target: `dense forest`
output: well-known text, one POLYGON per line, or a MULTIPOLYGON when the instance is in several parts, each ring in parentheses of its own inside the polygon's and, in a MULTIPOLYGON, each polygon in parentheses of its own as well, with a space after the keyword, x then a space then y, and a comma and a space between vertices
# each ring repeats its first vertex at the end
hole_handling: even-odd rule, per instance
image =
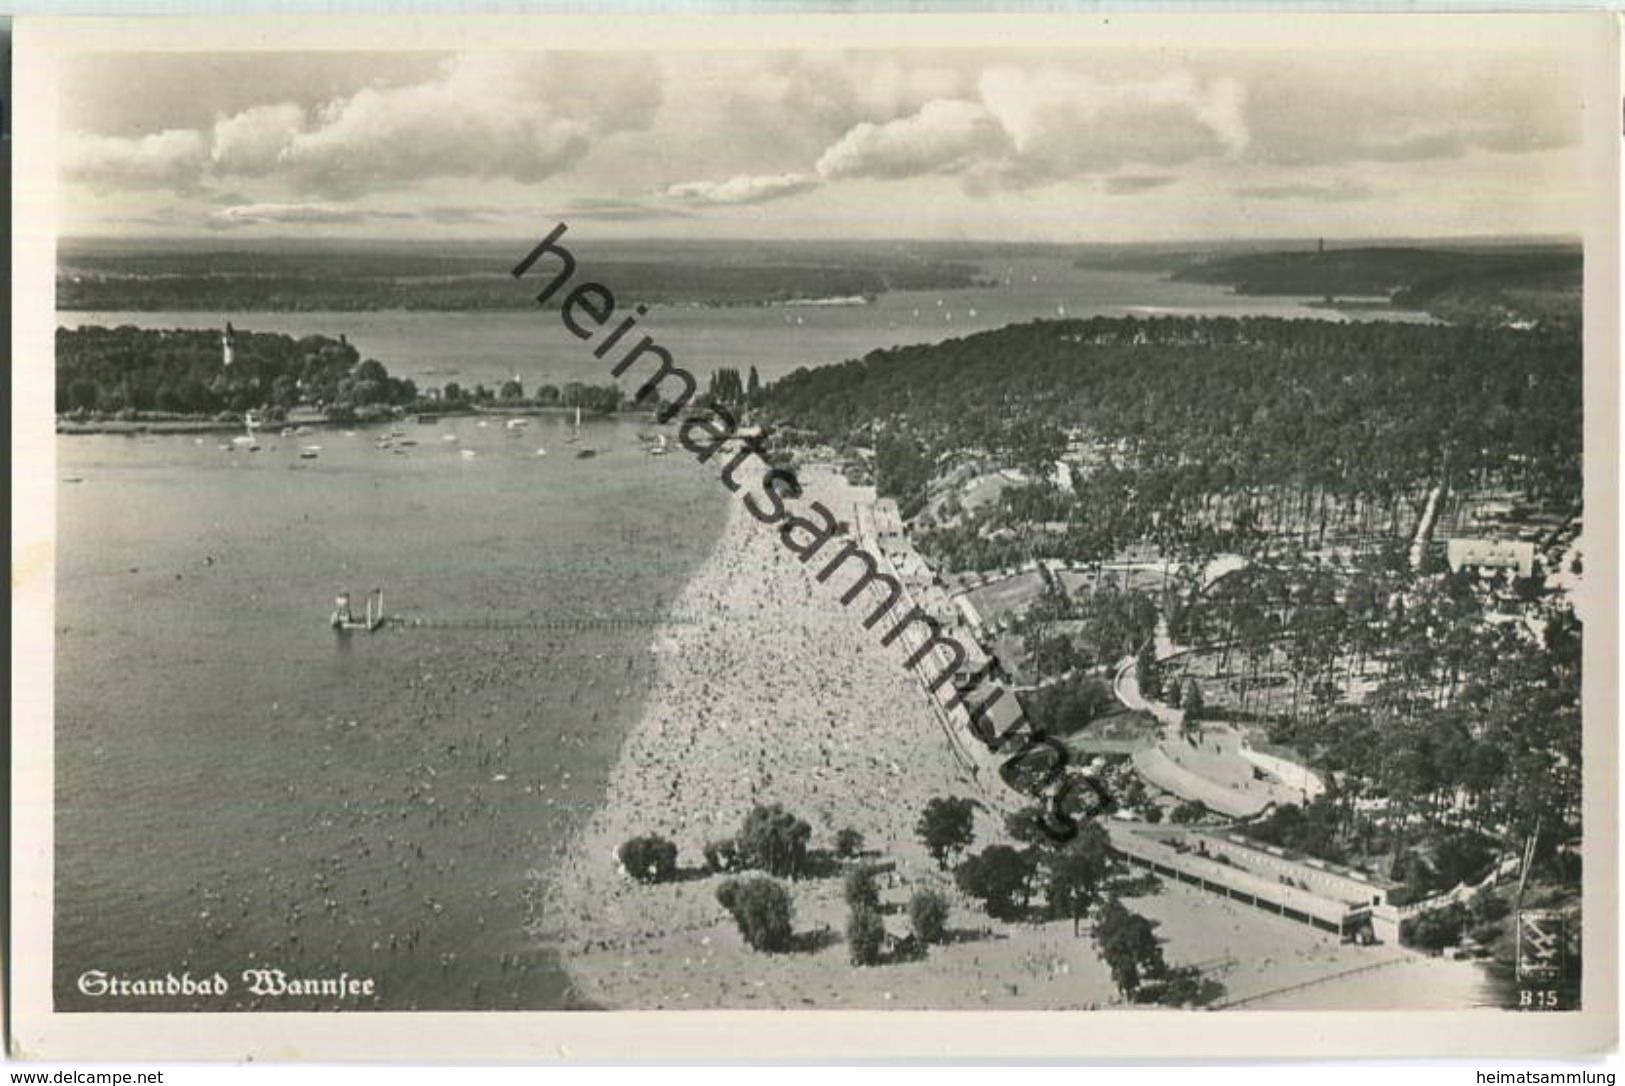
POLYGON ((921 533, 922 546, 949 565, 981 568, 1040 555, 1094 561, 1141 541, 1191 555, 1243 547, 1238 535, 1293 534, 1304 544, 1320 543, 1328 531, 1403 539, 1428 489, 1514 488, 1533 501, 1570 506, 1580 498, 1582 398, 1578 329, 1562 323, 1528 329, 1246 318, 1095 319, 1023 324, 944 343, 879 351, 840 366, 797 371, 764 390, 764 413, 838 447, 873 447, 877 485, 912 517, 924 511, 933 480, 962 460, 978 458, 1029 472, 1031 484, 1006 491, 997 507, 921 533), (1089 464, 1068 492, 1048 480, 1051 465, 1067 450, 1089 464))
POLYGON ((356 408, 370 405, 411 403, 419 397, 413 381, 393 378, 379 361, 362 358, 346 340, 317 335, 296 338, 283 334, 240 331, 233 333, 233 363, 222 365, 221 333, 209 330, 161 330, 88 326, 75 329, 59 328, 56 336, 57 412, 113 414, 125 411, 200 414, 268 407, 286 409, 305 403, 356 408))
POLYGON ((1247 254, 1192 264, 1175 273, 1177 280, 1231 285, 1239 294, 1319 295, 1325 297, 1382 296, 1401 308, 1423 310, 1454 320, 1538 319, 1563 314, 1578 316, 1583 259, 1578 248, 1554 247, 1508 248, 1472 252, 1398 247, 1373 247, 1311 251, 1247 254))
POLYGON ((544 384, 528 392, 516 380, 493 387, 449 382, 437 390, 420 390, 412 379, 397 379, 377 360, 363 358, 344 338, 233 331, 233 363, 224 365, 219 332, 208 330, 164 330, 88 326, 57 329, 56 410, 76 418, 228 415, 235 417, 248 410, 263 410, 273 418, 299 407, 315 410, 331 421, 363 420, 399 408, 465 409, 491 405, 512 409, 532 407, 578 407, 590 413, 612 413, 629 405, 619 385, 570 382, 561 387, 544 384))
MULTIPOLYGON (((492 247, 489 252, 419 252, 408 250, 336 250, 331 252, 236 250, 166 251, 72 251, 62 259, 57 281, 58 309, 105 311, 348 311, 390 309, 445 311, 525 309, 534 305, 533 291, 517 290, 508 272, 516 256, 507 249, 492 247)), ((603 259, 577 244, 578 280, 593 279, 607 284, 619 296, 648 304, 753 305, 836 297, 873 297, 893 289, 961 289, 975 284, 974 268, 966 264, 878 255, 865 259, 796 260, 794 254, 772 253, 759 260, 703 258, 695 260, 603 259)))

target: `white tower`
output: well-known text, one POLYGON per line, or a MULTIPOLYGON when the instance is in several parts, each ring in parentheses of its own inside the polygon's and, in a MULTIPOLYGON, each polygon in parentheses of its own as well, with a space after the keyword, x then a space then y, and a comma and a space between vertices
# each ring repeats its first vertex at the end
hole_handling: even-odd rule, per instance
POLYGON ((234 346, 233 342, 234 332, 232 325, 228 322, 221 336, 221 342, 223 366, 228 367, 232 364, 234 355, 234 346))

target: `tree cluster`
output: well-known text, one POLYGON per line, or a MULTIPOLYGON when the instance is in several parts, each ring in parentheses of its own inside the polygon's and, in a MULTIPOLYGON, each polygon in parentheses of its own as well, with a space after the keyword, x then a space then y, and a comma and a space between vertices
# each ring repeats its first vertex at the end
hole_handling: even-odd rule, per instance
POLYGON ((234 358, 230 367, 223 364, 220 332, 209 330, 165 330, 87 326, 58 329, 56 339, 56 407, 59 412, 111 414, 128 411, 197 415, 308 405, 356 409, 373 405, 397 405, 415 402, 419 394, 413 381, 393 378, 379 361, 362 359, 350 343, 318 335, 296 338, 283 334, 236 331, 232 337, 234 358))

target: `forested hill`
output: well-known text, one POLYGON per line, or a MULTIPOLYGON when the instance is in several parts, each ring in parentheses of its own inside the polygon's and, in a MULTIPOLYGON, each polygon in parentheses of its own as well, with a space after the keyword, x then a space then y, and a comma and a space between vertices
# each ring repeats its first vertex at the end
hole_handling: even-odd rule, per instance
POLYGON ((1404 308, 1423 309, 1453 320, 1578 317, 1583 260, 1579 248, 1542 246, 1526 248, 1465 251, 1399 247, 1381 247, 1247 254, 1197 263, 1174 273, 1177 280, 1232 285, 1237 293, 1255 295, 1317 295, 1330 298, 1381 296, 1404 308))
MULTIPOLYGON (((348 246, 337 242, 320 247, 225 250, 140 247, 126 252, 111 242, 70 244, 59 261, 57 306, 60 310, 213 312, 406 310, 459 311, 519 310, 534 307, 534 290, 516 290, 509 272, 516 258, 514 246, 450 246, 446 251, 348 246)), ((573 244, 585 275, 612 286, 617 295, 651 304, 727 306, 771 304, 797 300, 878 295, 894 289, 964 289, 977 283, 974 266, 910 252, 878 251, 872 248, 801 250, 736 248, 705 251, 698 258, 654 248, 645 256, 635 247, 573 244)))
POLYGON ((316 334, 297 339, 286 334, 236 331, 233 337, 234 362, 223 366, 219 332, 206 330, 165 330, 87 326, 76 329, 59 328, 56 335, 56 403, 58 412, 157 411, 193 415, 264 407, 289 408, 303 402, 359 406, 412 402, 418 395, 413 381, 393 378, 379 361, 363 359, 349 342, 316 334))
POLYGON ((1249 318, 1100 318, 1017 325, 940 344, 885 350, 839 366, 797 371, 766 389, 766 413, 837 444, 875 445, 881 455, 882 485, 906 498, 939 469, 947 453, 971 450, 1044 471, 1072 436, 1113 446, 1116 464, 1134 471, 1132 486, 1193 495, 1250 486, 1313 486, 1337 495, 1383 497, 1442 477, 1502 481, 1556 501, 1579 499, 1582 413, 1580 335, 1571 327, 1510 328, 1249 318))

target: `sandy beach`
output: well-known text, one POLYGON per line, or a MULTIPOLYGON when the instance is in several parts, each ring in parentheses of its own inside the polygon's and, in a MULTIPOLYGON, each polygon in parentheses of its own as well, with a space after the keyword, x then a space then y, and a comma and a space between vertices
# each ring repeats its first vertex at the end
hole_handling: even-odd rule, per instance
MULTIPOLYGON (((913 835, 922 806, 935 795, 991 800, 959 766, 897 648, 887 649, 839 602, 837 586, 818 584, 770 531, 735 504, 714 551, 675 600, 672 621, 655 642, 656 674, 640 718, 625 740, 602 807, 587 823, 545 896, 545 909, 532 933, 559 953, 581 1004, 618 1008, 1091 1008, 1118 1005, 1118 996, 1085 928, 1075 937, 1070 922, 1008 923, 993 920, 955 890, 913 835), (842 933, 847 915, 838 874, 792 882, 798 949, 779 955, 750 951, 713 895, 721 877, 703 872, 702 846, 735 833, 753 804, 778 802, 813 826, 812 849, 830 849, 838 829, 856 828, 876 860, 896 867, 881 883, 888 932, 907 935, 906 899, 919 886, 936 886, 954 901, 949 940, 920 959, 865 968, 851 965, 842 933), (613 851, 625 839, 649 832, 677 842, 682 878, 655 886, 634 883, 619 871, 613 851)), ((1157 921, 1169 963, 1200 966, 1226 988, 1220 1004, 1255 1001, 1289 987, 1327 1001, 1348 978, 1372 1007, 1386 1006, 1384 973, 1405 971, 1407 989, 1431 979, 1461 993, 1472 967, 1420 970, 1402 948, 1347 946, 1321 932, 1176 884, 1165 884, 1158 892, 1128 900, 1130 907, 1157 921)), ((843 517, 864 493, 826 471, 805 474, 806 491, 843 517)), ((993 803, 977 820, 975 849, 1005 839, 993 803)))

